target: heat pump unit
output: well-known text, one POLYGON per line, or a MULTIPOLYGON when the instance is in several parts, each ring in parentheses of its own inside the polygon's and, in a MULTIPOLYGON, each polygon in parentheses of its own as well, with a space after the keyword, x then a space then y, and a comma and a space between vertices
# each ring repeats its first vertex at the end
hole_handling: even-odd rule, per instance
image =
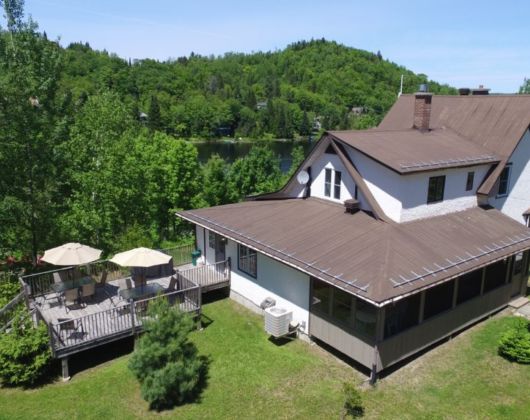
POLYGON ((289 326, 292 319, 292 311, 288 311, 287 309, 276 307, 265 308, 265 331, 274 337, 280 337, 285 335, 289 333, 289 326))

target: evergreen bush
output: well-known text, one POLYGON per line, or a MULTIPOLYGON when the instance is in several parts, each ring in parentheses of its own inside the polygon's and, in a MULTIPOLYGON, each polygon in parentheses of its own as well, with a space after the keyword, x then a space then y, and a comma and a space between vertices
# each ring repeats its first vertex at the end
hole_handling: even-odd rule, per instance
POLYGON ((515 324, 503 334, 500 339, 498 351, 500 355, 511 361, 524 364, 530 364, 530 322, 529 322, 523 318, 517 318, 514 323, 515 324))
POLYGON ((362 417, 364 414, 364 409, 363 405, 362 398, 358 390, 353 384, 349 383, 343 383, 343 391, 345 399, 344 405, 345 415, 353 418, 362 417))
POLYGON ((145 332, 138 342, 129 363, 129 368, 140 382, 142 397, 150 403, 151 408, 158 409, 169 408, 192 400, 198 396, 206 378, 207 362, 205 358, 198 355, 198 350, 188 337, 194 326, 193 320, 175 307, 170 307, 166 299, 161 298, 151 302, 149 308, 147 317, 144 321, 145 332))
POLYGON ((28 386, 35 385, 48 371, 52 360, 47 329, 45 324, 41 323, 35 328, 28 312, 23 312, 16 316, 9 331, 0 334, 0 378, 3 385, 14 386, 28 386))

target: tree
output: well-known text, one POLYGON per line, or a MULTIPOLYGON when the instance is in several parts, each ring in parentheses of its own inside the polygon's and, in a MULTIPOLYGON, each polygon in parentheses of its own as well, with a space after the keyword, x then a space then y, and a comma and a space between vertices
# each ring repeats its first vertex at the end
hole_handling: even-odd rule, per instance
POLYGON ((26 386, 35 385, 48 371, 52 358, 49 346, 49 340, 47 328, 45 324, 41 323, 36 327, 34 327, 30 315, 25 311, 16 316, 9 331, 5 333, 0 334, 0 376, 2 383, 6 385, 17 386, 21 385, 26 386))
POLYGON ((151 131, 158 131, 163 129, 163 126, 161 117, 160 108, 157 97, 152 94, 149 107, 147 124, 151 131))
POLYGON ((530 94, 530 79, 526 78, 525 77, 524 81, 519 90, 519 94, 530 94))
POLYGON ((145 332, 138 341, 134 352, 129 363, 129 367, 140 383, 142 397, 155 409, 169 408, 192 400, 197 397, 205 383, 207 371, 207 359, 199 356, 197 348, 189 339, 189 334, 194 327, 194 323, 188 315, 181 312, 175 307, 170 307, 165 297, 150 302, 148 316, 143 320, 145 332))
POLYGON ((312 129, 312 125, 310 122, 306 111, 304 110, 299 130, 299 134, 303 136, 307 136, 311 134, 312 129))
POLYGON ((293 148, 291 152, 291 166, 289 169, 288 173, 286 175, 286 181, 291 177, 298 168, 305 158, 304 150, 302 146, 298 145, 294 147, 293 148))
POLYGON ((238 201, 248 195, 274 191, 279 188, 282 178, 278 159, 269 148, 262 146, 256 146, 251 149, 248 155, 243 158, 237 159, 232 165, 229 172, 229 183, 232 201, 238 201))
POLYGON ((50 243, 55 231, 54 220, 61 200, 57 190, 57 180, 60 170, 56 148, 58 141, 56 129, 57 119, 56 97, 61 66, 60 48, 57 43, 51 42, 38 33, 36 24, 30 20, 24 21, 23 0, 3 1, 8 31, 0 30, 0 111, 0 131, 2 138, 2 150, 0 154, 0 235, 4 247, 19 250, 26 254, 31 254, 35 263, 38 250, 50 243))
POLYGON ((202 196, 208 205, 213 206, 230 203, 231 193, 229 190, 228 178, 229 172, 229 166, 225 160, 221 158, 217 153, 211 156, 203 167, 203 179, 202 196))

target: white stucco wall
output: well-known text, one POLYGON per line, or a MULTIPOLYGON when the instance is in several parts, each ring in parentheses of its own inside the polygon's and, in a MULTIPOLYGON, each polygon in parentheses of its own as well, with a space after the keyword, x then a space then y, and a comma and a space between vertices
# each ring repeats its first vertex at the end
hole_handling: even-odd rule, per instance
POLYGON ((476 190, 486 175, 489 165, 484 165, 475 167, 461 168, 456 168, 447 170, 407 175, 403 177, 405 181, 400 191, 402 199, 402 208, 400 221, 402 222, 460 211, 477 206, 477 201, 476 190), (445 180, 444 199, 442 202, 427 204, 427 196, 429 177, 445 175, 445 180), (466 191, 467 172, 474 172, 474 182, 473 187, 470 191, 466 191))
MULTIPOLYGON (((238 258, 237 243, 229 239, 226 246, 226 258, 231 257, 231 290, 242 296, 258 308, 261 302, 267 297, 271 297, 276 300, 276 306, 288 309, 293 311, 293 319, 306 327, 300 330, 307 335, 309 318, 309 305, 310 283, 309 276, 258 252, 257 271, 257 279, 239 271, 238 266, 238 258)), ((208 233, 206 229, 206 259, 208 264, 214 264, 215 250, 208 246, 208 233)), ((203 227, 196 226, 198 244, 204 256, 203 235, 203 227)))
POLYGON ((238 270, 237 244, 229 239, 226 250, 232 262, 231 289, 257 306, 267 297, 271 297, 276 300, 276 306, 288 309, 293 311, 293 320, 305 326, 300 331, 308 333, 310 281, 309 276, 268 257, 258 252, 257 269, 257 278, 252 277, 238 270))
POLYGON ((503 197, 491 197, 489 201, 491 205, 502 211, 505 214, 521 223, 525 223, 522 213, 530 207, 530 131, 527 130, 511 157, 509 161, 512 165, 509 182, 508 195, 503 197))
POLYGON ((490 166, 485 165, 463 168, 455 168, 430 172, 425 172, 407 175, 400 175, 359 152, 349 151, 350 157, 365 180, 366 184, 385 213, 393 220, 397 222, 403 222, 440 215, 467 209, 477 205, 476 190, 484 178, 490 166), (427 204, 427 196, 429 177, 446 175, 444 198, 443 202, 427 204), (475 172, 473 188, 469 191, 465 191, 468 172, 475 172))

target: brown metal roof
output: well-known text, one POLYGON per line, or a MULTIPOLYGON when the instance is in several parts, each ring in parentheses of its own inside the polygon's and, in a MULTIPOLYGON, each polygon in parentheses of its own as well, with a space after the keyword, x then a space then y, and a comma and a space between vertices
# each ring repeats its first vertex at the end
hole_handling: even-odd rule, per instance
MULTIPOLYGON (((497 168, 485 181, 478 190, 479 194, 487 194, 491 192, 500 173, 530 124, 530 95, 496 95, 456 96, 432 95, 430 127, 434 129, 446 127, 452 129, 459 135, 499 156, 501 161, 497 168)), ((414 95, 402 95, 390 110, 378 128, 384 130, 403 130, 412 128, 413 124, 414 100, 414 95)))
POLYGON ((329 132, 333 137, 378 161, 393 170, 401 174, 432 170, 450 167, 460 167, 499 162, 500 160, 495 154, 481 146, 463 138, 451 129, 441 128, 423 132, 417 129, 389 130, 374 129, 370 130, 338 131, 329 132))
POLYGON ((278 200, 252 201, 216 207, 177 212, 179 216, 257 250, 284 263, 337 286, 364 299, 383 305, 400 296, 416 292, 530 247, 530 230, 494 209, 488 210, 477 208, 451 214, 399 224, 378 221, 361 211, 354 214, 346 213, 343 206, 316 198, 278 200))

